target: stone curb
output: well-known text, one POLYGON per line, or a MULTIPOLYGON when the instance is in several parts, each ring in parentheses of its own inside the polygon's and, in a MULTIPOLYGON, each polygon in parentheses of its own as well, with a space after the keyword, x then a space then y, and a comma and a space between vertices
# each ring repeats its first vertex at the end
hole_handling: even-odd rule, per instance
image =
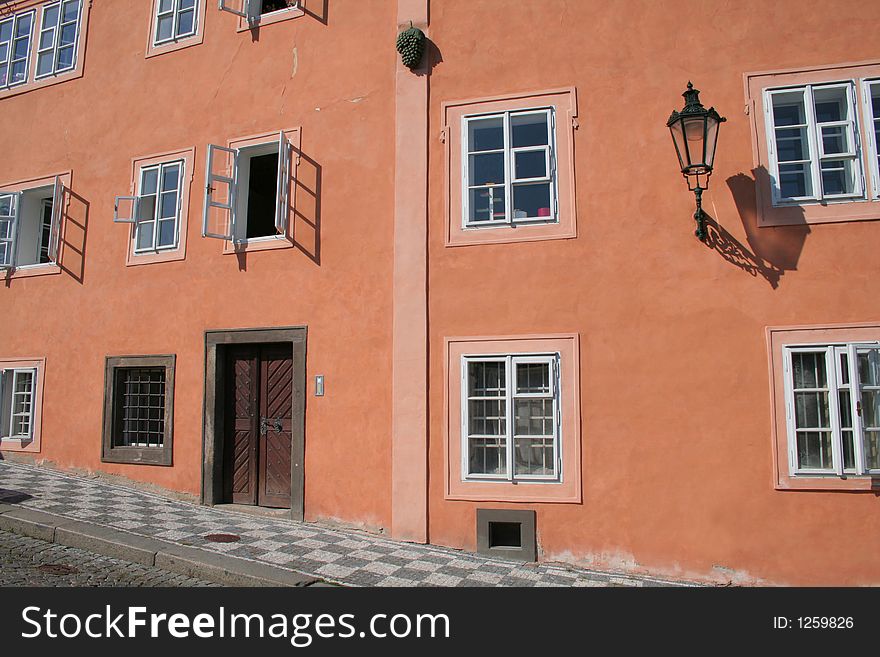
POLYGON ((323 584, 320 580, 291 570, 152 538, 146 537, 45 512, 23 508, 10 504, 0 503, 0 529, 63 545, 82 549, 106 556, 121 559, 148 566, 153 566, 188 576, 217 582, 227 586, 240 587, 278 586, 283 587, 305 587, 323 584))

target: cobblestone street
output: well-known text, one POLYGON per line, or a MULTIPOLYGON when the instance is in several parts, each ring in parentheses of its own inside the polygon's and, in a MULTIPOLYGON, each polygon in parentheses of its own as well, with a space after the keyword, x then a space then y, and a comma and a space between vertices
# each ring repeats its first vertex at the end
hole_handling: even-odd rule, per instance
POLYGON ((98 555, 90 552, 0 530, 0 586, 97 587, 174 587, 218 586, 214 583, 185 576, 165 570, 98 555))

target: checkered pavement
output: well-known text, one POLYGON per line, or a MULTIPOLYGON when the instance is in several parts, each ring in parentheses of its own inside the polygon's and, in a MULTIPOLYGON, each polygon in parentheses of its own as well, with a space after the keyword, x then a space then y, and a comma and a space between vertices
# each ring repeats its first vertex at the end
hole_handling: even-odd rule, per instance
POLYGON ((340 584, 352 586, 573 586, 577 587, 616 586, 662 586, 679 584, 647 577, 637 577, 550 564, 527 564, 495 559, 456 550, 396 541, 353 529, 328 528, 317 524, 254 516, 192 504, 91 478, 63 473, 45 468, 5 461, 0 463, 0 501, 145 536, 223 553, 244 559, 266 562, 340 584), (240 541, 233 543, 212 543, 204 538, 212 532, 240 535, 240 541))

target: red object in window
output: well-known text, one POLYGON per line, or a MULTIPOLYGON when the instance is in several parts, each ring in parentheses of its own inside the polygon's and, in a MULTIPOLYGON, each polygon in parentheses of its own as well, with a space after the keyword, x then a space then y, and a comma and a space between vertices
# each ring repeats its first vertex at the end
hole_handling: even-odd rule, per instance
POLYGON ((546 217, 550 216, 550 208, 548 207, 538 208, 538 216, 541 217, 546 217))

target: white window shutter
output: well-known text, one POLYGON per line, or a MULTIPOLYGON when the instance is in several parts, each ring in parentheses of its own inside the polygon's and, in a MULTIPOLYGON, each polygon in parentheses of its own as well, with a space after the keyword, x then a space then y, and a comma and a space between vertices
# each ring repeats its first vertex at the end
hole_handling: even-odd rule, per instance
POLYGON ((278 172, 276 195, 276 202, 275 225, 278 234, 286 236, 288 228, 290 179, 291 144, 282 130, 279 137, 279 149, 278 172))
POLYGON ((208 145, 207 154, 206 177, 202 236, 225 240, 232 240, 234 231, 235 211, 235 189, 238 167, 238 150, 214 145, 208 145))
POLYGON ((138 196, 116 196, 115 200, 113 221, 116 223, 135 223, 138 205, 138 196))
POLYGON ((14 268, 20 210, 22 192, 5 193, 0 191, 0 269, 9 269, 14 268))
POLYGON ((64 214, 65 187, 57 175, 55 179, 52 206, 52 215, 48 256, 51 262, 57 262, 58 258, 58 252, 60 240, 61 226, 64 214))
POLYGON ((218 0, 218 10, 225 11, 244 18, 248 18, 248 12, 251 4, 251 0, 218 0))

